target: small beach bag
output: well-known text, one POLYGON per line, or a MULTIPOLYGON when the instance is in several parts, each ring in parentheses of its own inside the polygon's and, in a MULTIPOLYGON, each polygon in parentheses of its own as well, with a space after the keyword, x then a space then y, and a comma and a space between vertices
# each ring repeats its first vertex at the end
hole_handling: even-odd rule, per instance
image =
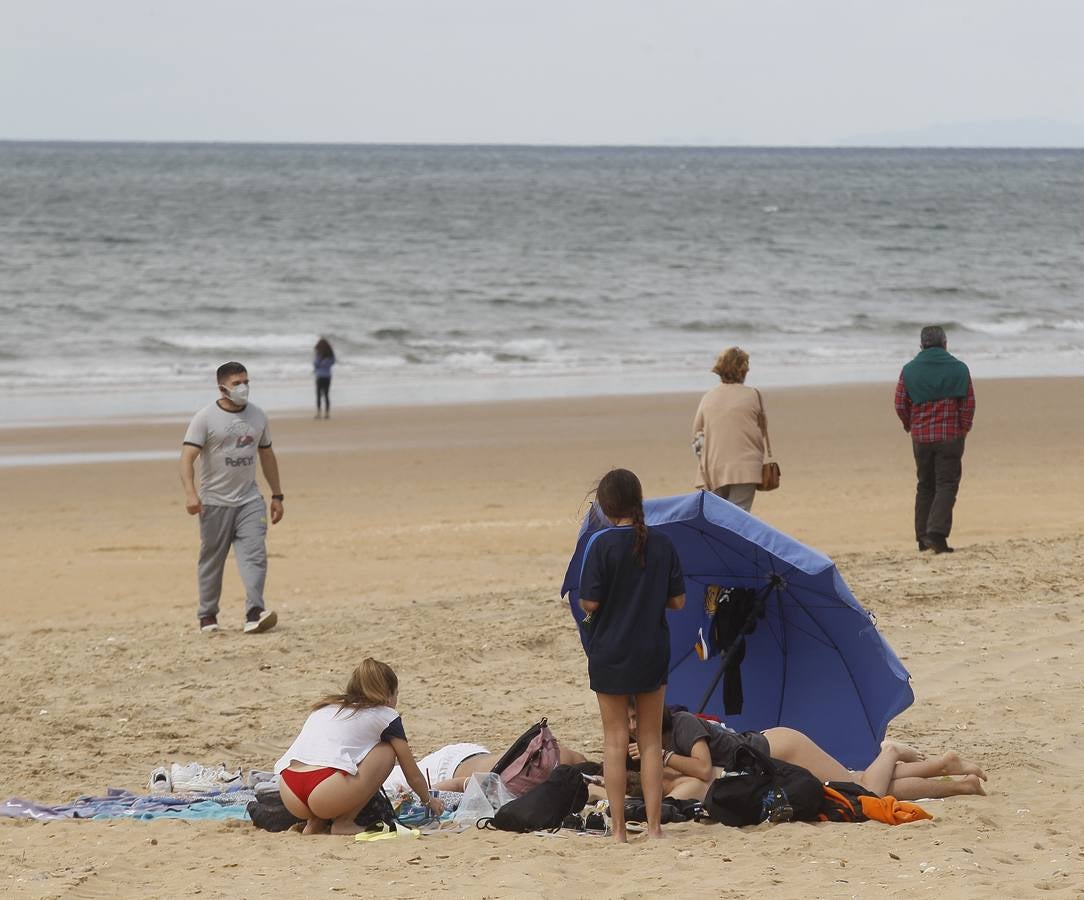
POLYGON ((567 816, 580 812, 587 802, 588 790, 584 776, 574 767, 567 765, 558 765, 550 774, 547 779, 524 795, 502 806, 491 819, 480 819, 476 824, 478 828, 483 828, 522 833, 545 829, 558 829, 567 816))
POLYGON ((762 466, 761 482, 757 485, 757 490, 764 491, 771 491, 776 489, 780 486, 781 472, 779 465, 774 461, 764 411, 762 398, 759 390, 753 389, 756 391, 760 408, 758 419, 759 426, 765 441, 768 459, 762 466))
POLYGON ((544 717, 520 736, 493 767, 492 771, 498 774, 508 789, 518 797, 523 795, 546 780, 559 763, 559 744, 548 727, 548 719, 544 717))
POLYGON ((453 817, 455 824, 464 827, 475 825, 479 819, 491 818, 506 804, 513 801, 515 797, 507 788, 496 773, 474 773, 467 782, 462 797, 453 817))

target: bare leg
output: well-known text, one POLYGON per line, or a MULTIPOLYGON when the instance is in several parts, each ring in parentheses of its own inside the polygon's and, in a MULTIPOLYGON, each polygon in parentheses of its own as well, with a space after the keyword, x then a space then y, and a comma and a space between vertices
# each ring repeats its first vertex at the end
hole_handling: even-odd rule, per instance
POLYGON ((888 793, 900 800, 914 801, 924 799, 941 799, 954 796, 975 795, 987 795, 982 782, 976 774, 969 774, 955 778, 951 777, 935 778, 910 777, 896 778, 889 784, 888 793))
POLYGON ((854 772, 847 780, 855 781, 874 793, 883 796, 889 793, 889 786, 894 778, 899 757, 899 748, 890 742, 886 742, 882 747, 881 752, 864 772, 854 772))
POLYGON ((588 761, 586 756, 579 752, 559 744, 559 763, 567 765, 578 765, 588 761))
POLYGON ((308 819, 302 832, 303 836, 310 836, 330 833, 330 821, 314 818, 308 819))
POLYGON ((436 782, 431 786, 437 790, 463 792, 473 774, 491 772, 494 766, 500 759, 500 754, 486 752, 473 755, 464 760, 457 765, 451 778, 436 782))
POLYGON ((357 773, 351 776, 335 775, 324 780, 314 788, 308 799, 309 818, 331 819, 331 834, 355 834, 360 830, 353 820, 381 787, 395 763, 395 751, 389 743, 381 742, 366 755, 359 765, 357 773))
POLYGON ((954 751, 950 751, 940 756, 915 762, 901 762, 897 765, 895 778, 910 777, 924 778, 951 775, 973 775, 982 780, 986 780, 986 774, 978 765, 963 758, 954 751))
MULTIPOLYGON (((648 826, 647 837, 654 839, 663 838, 661 816, 663 772, 662 755, 662 715, 665 692, 665 686, 649 693, 636 695, 637 737, 640 759, 640 769, 648 826)), ((627 708, 625 712, 627 722, 627 708)))
POLYGON ((821 781, 855 781, 853 773, 823 750, 811 739, 803 733, 791 728, 775 727, 762 732, 769 742, 770 756, 805 768, 821 781))
MULTIPOLYGON (((628 701, 626 695, 618 695, 597 693, 604 734, 604 780, 615 840, 620 843, 627 842, 624 811, 626 781, 625 762, 628 749, 628 701)), ((661 819, 661 801, 658 815, 661 819)))

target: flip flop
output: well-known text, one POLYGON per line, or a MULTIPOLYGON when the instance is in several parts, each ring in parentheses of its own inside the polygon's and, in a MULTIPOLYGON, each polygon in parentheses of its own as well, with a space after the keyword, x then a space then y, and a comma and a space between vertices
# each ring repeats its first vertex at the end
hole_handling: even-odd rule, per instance
POLYGON ((421 835, 417 829, 401 826, 391 827, 384 823, 380 823, 379 829, 361 832, 355 835, 355 842, 387 840, 399 838, 418 839, 421 835))

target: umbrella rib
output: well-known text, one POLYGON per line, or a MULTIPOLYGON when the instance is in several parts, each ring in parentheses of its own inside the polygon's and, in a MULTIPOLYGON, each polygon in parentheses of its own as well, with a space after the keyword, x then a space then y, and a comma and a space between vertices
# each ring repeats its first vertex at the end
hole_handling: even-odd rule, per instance
MULTIPOLYGON (((708 540, 707 535, 703 530, 693 527, 684 523, 679 523, 680 527, 687 528, 697 534, 707 548, 723 567, 727 570, 729 576, 729 566, 719 554, 708 540)), ((736 549, 728 548, 736 555, 743 560, 749 563, 759 571, 760 567, 759 561, 754 553, 753 559, 736 549)), ((754 547, 758 546, 753 544, 754 547)))
MULTIPOLYGON (((826 645, 831 647, 835 650, 845 669, 857 696, 861 701, 862 695, 848 661, 836 643, 829 636, 822 626, 809 614, 808 608, 788 590, 786 592, 798 607, 802 609, 813 623, 817 625, 818 629, 824 637, 826 645)), ((868 712, 865 703, 860 701, 860 707, 870 733, 876 739, 876 730, 870 721, 868 712)))
MULTIPOLYGON (((800 586, 803 591, 820 597, 829 602, 822 605, 809 604, 805 604, 807 608, 826 608, 842 605, 852 609, 854 608, 842 601, 838 594, 832 594, 818 589, 818 588, 802 583, 800 586)), ((868 615, 864 608, 856 610, 868 615)))

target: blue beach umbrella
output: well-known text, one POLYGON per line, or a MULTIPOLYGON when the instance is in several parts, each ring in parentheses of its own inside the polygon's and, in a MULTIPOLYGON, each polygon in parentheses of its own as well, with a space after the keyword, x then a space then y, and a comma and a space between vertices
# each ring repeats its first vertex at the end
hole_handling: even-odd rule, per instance
MULTIPOLYGON (((647 501, 644 508, 647 525, 669 536, 679 556, 685 576, 686 604, 683 611, 667 613, 671 635, 671 660, 666 702, 715 716, 739 732, 783 725, 802 731, 849 768, 864 768, 877 754, 889 722, 913 702, 908 673, 878 630, 873 616, 858 603, 831 560, 713 494, 702 492, 647 501), (712 633, 716 610, 733 602, 743 599, 739 623, 752 631, 744 635, 744 659, 740 642, 718 643, 733 636, 712 633), (735 684, 724 690, 735 669, 740 672, 741 702, 735 703, 735 684), (724 694, 739 712, 726 715, 724 694)), ((585 519, 562 588, 578 624, 583 618, 578 593, 583 557, 593 535, 608 525, 594 506, 585 519)))

